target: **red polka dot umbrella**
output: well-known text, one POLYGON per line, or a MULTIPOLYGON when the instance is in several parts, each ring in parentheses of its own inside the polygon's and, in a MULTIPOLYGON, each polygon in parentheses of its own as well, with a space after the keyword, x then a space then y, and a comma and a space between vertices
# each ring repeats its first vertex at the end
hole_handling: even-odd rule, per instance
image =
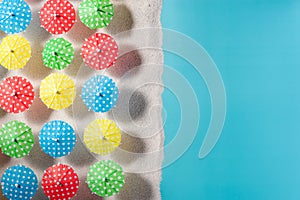
POLYGON ((6 111, 6 112, 13 113, 18 113, 23 112, 29 108, 32 104, 34 99, 34 90, 33 86, 26 78, 18 76, 7 77, 3 82, 0 83, 0 107, 6 111))
POLYGON ((40 11, 40 20, 42 27, 46 29, 49 33, 54 34, 62 34, 68 32, 73 26, 76 20, 76 13, 73 5, 67 0, 48 0, 43 6, 40 11))
POLYGON ((90 67, 95 69, 100 70, 111 67, 115 62, 117 58, 118 54, 118 47, 116 41, 109 35, 102 33, 95 33, 87 39, 82 47, 81 52, 82 57, 84 62, 90 67))
POLYGON ((50 167, 46 170, 42 178, 42 185, 44 192, 49 199, 52 200, 66 200, 70 199, 75 196, 78 190, 79 184, 79 179, 73 168, 67 165, 62 164, 58 164, 51 167, 50 167))

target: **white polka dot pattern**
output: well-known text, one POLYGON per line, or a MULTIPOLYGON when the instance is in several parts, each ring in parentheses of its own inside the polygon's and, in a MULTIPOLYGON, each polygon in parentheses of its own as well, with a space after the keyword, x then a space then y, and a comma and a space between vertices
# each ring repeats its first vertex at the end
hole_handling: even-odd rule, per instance
POLYGON ((30 8, 28 4, 23 0, 3 0, 0 4, 0 29, 5 32, 5 33, 10 34, 18 33, 23 31, 27 28, 30 23, 32 19, 32 16, 30 8))
POLYGON ((82 57, 85 64, 92 68, 97 70, 101 70, 113 66, 117 59, 118 55, 118 47, 116 41, 109 35, 102 33, 96 33, 94 34, 88 38, 86 40, 82 47, 81 52, 82 57))
POLYGON ((26 79, 22 77, 17 76, 14 76, 7 78, 2 82, 0 84, 0 107, 3 109, 7 112, 12 113, 18 113, 23 112, 29 108, 32 104, 34 99, 34 90, 32 84, 26 79))
POLYGON ((84 142, 87 148, 92 152, 98 154, 102 156, 106 155, 112 152, 120 145, 121 141, 121 130, 117 127, 116 123, 111 120, 105 119, 96 119, 88 124, 84 131, 84 142))
POLYGON ((42 81, 40 87, 40 97, 44 104, 49 108, 56 110, 60 110, 68 107, 71 106, 76 96, 75 82, 68 76, 64 74, 60 73, 52 73, 44 79, 42 81))
POLYGON ((63 121, 58 120, 54 120, 49 122, 44 125, 40 133, 39 138, 39 142, 41 147, 44 152, 55 158, 65 156, 69 154, 73 149, 75 147, 76 141, 76 135, 73 128, 67 123, 63 121))
POLYGON ((0 46, 1 51, 0 52, 0 63, 1 65, 9 70, 16 70, 22 68, 26 65, 29 60, 31 56, 31 48, 30 44, 27 40, 27 39, 19 35, 10 35, 3 38, 1 43, 0 46))
POLYGON ((38 188, 38 182, 37 177, 33 171, 29 168, 22 165, 17 165, 7 169, 3 175, 1 181, 2 190, 3 194, 7 199, 12 200, 29 200, 35 195, 38 188))
POLYGON ((44 27, 49 33, 54 34, 62 34, 68 32, 73 26, 76 21, 76 13, 73 5, 67 0, 47 0, 45 4, 43 6, 40 11, 40 20, 42 27, 44 27))
POLYGON ((44 65, 52 69, 56 69, 61 70, 66 68, 72 61, 74 57, 74 50, 71 43, 65 39, 63 38, 55 38, 46 42, 45 46, 42 53, 44 65))
POLYGON ((78 190, 79 186, 79 180, 78 176, 75 172, 74 169, 67 165, 62 164, 58 164, 51 167, 46 170, 43 176, 42 181, 42 187, 46 196, 50 198, 50 200, 68 200, 75 196, 78 190))
POLYGON ((116 105, 118 98, 118 89, 114 81, 110 78, 106 76, 98 75, 93 77, 86 81, 82 89, 81 97, 84 103, 89 109, 94 111, 95 112, 106 112, 110 110, 116 105))
POLYGON ((20 158, 25 156, 28 155, 33 147, 34 143, 34 137, 31 128, 24 123, 16 120, 14 120, 2 125, 2 127, 0 130, 0 146, 2 150, 3 153, 11 157, 16 158, 20 158))
POLYGON ((85 25, 91 29, 94 29, 106 27, 110 22, 111 21, 114 14, 114 9, 113 4, 109 1, 111 0, 84 0, 80 3, 79 8, 79 15, 80 19, 85 25))
POLYGON ((114 195, 120 192, 125 183, 124 179, 124 175, 122 167, 113 161, 109 160, 103 160, 99 162, 98 162, 90 167, 87 178, 87 183, 92 192, 99 196, 106 197, 114 195))

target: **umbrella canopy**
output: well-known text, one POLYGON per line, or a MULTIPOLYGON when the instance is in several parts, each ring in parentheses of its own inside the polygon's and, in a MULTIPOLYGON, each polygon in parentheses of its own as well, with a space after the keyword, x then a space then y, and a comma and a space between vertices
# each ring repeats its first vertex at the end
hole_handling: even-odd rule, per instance
POLYGON ((82 89, 82 91, 81 96, 84 103, 89 109, 94 111, 95 112, 106 112, 110 110, 116 105, 118 98, 118 89, 114 81, 110 78, 106 76, 100 75, 98 75, 93 77, 86 81, 82 89))
POLYGON ((68 76, 64 74, 58 73, 52 73, 44 79, 42 81, 40 87, 40 97, 44 104, 49 108, 56 110, 60 110, 69 107, 73 102, 75 98, 76 94, 75 84, 73 80, 68 76))
POLYGON ((38 181, 37 177, 34 172, 34 171, 27 167, 22 165, 17 165, 7 169, 2 176, 1 182, 3 195, 8 199, 11 200, 29 200, 35 195, 38 188, 38 181))
POLYGON ((32 16, 30 8, 28 4, 23 0, 3 0, 0 5, 0 29, 6 33, 9 34, 13 34, 18 33, 23 31, 27 28, 30 23, 32 19, 32 16))
POLYGON ((114 14, 114 9, 113 4, 109 1, 111 0, 84 0, 80 3, 79 8, 79 15, 80 19, 85 25, 91 29, 94 29, 106 27, 110 22, 111 21, 114 14))
POLYGON ((88 38, 86 40, 82 47, 81 51, 81 55, 85 64, 92 68, 97 70, 101 70, 113 66, 117 59, 118 55, 118 47, 116 42, 110 35, 102 33, 96 33, 94 34, 88 38))
POLYGON ((122 167, 115 162, 110 160, 103 160, 99 162, 98 162, 90 167, 87 177, 87 183, 92 192, 99 196, 106 197, 114 195, 120 192, 125 183, 124 179, 124 175, 122 167))
POLYGON ((34 137, 31 128, 24 123, 16 120, 14 120, 4 124, 3 124, 1 129, 0 130, 0 149, 1 147, 3 153, 11 157, 16 158, 20 158, 25 156, 28 155, 33 147, 34 143, 34 137))
POLYGON ((40 22, 43 28, 45 28, 49 33, 54 34, 62 34, 68 32, 73 26, 76 20, 76 13, 73 5, 67 0, 47 0, 43 6, 40 11, 40 22))
POLYGON ((1 147, 3 153, 11 157, 18 158, 28 155, 32 148, 34 144, 34 136, 33 136, 31 128, 24 123, 14 120, 4 124, 0 130, 0 149, 1 147))
POLYGON ((121 142, 121 131, 113 121, 106 119, 97 119, 93 121, 85 128, 84 133, 84 142, 87 147, 90 151, 94 153, 99 154, 102 156, 110 153, 115 150, 115 148, 119 146, 121 142))
POLYGON ((63 38, 57 38, 47 41, 46 43, 42 53, 44 65, 52 69, 54 69, 61 70, 66 68, 72 61, 74 57, 74 50, 71 43, 65 39, 63 38))
POLYGON ((69 154, 73 149, 75 147, 76 141, 76 135, 73 128, 67 123, 63 121, 58 120, 54 120, 49 122, 44 125, 40 133, 39 138, 39 142, 42 149, 45 153, 55 158, 65 156, 69 154))
POLYGON ((29 108, 32 104, 34 99, 34 90, 33 86, 28 80, 23 77, 17 76, 7 77, 4 81, 3 80, 0 84, 0 107, 6 111, 6 112, 13 113, 18 113, 23 112, 29 108))
POLYGON ((12 35, 4 37, 0 45, 0 63, 1 65, 9 70, 14 70, 22 68, 26 65, 29 60, 31 56, 31 50, 30 43, 23 37, 19 35, 12 35))
POLYGON ((79 184, 79 179, 73 168, 67 165, 61 164, 56 164, 58 165, 54 165, 46 170, 42 178, 42 187, 46 196, 50 198, 50 200, 66 200, 70 199, 75 196, 78 190, 79 184))

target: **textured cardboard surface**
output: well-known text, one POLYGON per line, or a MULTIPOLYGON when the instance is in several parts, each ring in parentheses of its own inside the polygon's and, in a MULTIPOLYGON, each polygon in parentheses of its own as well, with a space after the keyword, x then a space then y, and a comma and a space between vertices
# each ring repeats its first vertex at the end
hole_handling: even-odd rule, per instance
MULTIPOLYGON (((120 50, 120 56, 115 66, 104 72, 96 72, 107 74, 115 80, 120 90, 120 98, 116 107, 110 112, 103 115, 95 115, 87 110, 79 96, 83 82, 96 73, 82 64, 80 49, 85 39, 96 31, 90 30, 81 23, 77 16, 77 22, 68 34, 57 36, 52 36, 40 27, 38 12, 45 1, 29 0, 33 15, 33 20, 23 35, 30 41, 32 49, 32 57, 28 64, 21 70, 9 72, 0 67, 0 78, 17 74, 28 78, 35 87, 36 97, 30 110, 18 115, 7 114, 0 109, 0 125, 15 118, 31 126, 35 135, 35 145, 29 156, 19 159, 11 159, 0 153, 0 173, 2 174, 7 167, 20 163, 32 168, 37 174, 41 184, 41 178, 44 170, 55 163, 64 163, 73 166, 80 177, 81 182, 78 195, 72 199, 84 200, 102 199, 92 194, 84 181, 89 167, 99 159, 112 159, 120 163, 126 171, 126 183, 120 194, 107 199, 126 199, 131 200, 160 199, 160 188, 161 174, 160 167, 163 155, 160 151, 151 157, 146 153, 156 151, 163 147, 163 134, 161 114, 161 94, 163 90, 161 78, 163 58, 162 52, 157 49, 161 47, 162 34, 158 31, 150 32, 141 36, 130 32, 123 34, 121 32, 133 30, 137 28, 160 27, 161 0, 114 0, 115 8, 115 15, 109 27, 97 31, 109 33, 117 40, 120 50), (77 85, 77 95, 74 106, 60 111, 53 111, 46 108, 38 97, 40 81, 53 71, 43 66, 41 55, 44 43, 52 37, 64 37, 74 44, 75 52, 75 58, 69 67, 63 71, 74 79, 77 85), (97 117, 105 117, 115 120, 123 132, 122 139, 122 145, 111 155, 104 157, 94 156, 86 149, 81 139, 85 125, 97 117), (78 141, 74 150, 69 156, 57 159, 53 159, 42 152, 39 146, 38 139, 39 132, 44 123, 55 119, 64 120, 71 124, 76 130, 78 141), (158 48, 155 50, 140 48, 148 43, 158 48)), ((34 200, 42 200, 47 199, 40 187, 34 200)), ((71 1, 77 9, 80 1, 71 1)), ((6 35, 0 31, 0 37, 2 38, 6 35)))

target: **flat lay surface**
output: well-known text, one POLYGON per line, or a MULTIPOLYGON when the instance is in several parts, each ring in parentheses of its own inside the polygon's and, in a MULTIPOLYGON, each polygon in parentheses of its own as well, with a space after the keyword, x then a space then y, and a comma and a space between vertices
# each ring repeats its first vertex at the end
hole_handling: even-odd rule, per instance
MULTIPOLYGON (((161 50, 137 49, 144 44, 160 47, 162 37, 160 32, 151 33, 138 36, 129 31, 139 28, 150 27, 161 27, 160 21, 161 1, 149 1, 149 2, 129 0, 114 0, 114 15, 108 27, 95 30, 91 30, 80 21, 78 10, 80 1, 71 1, 76 11, 76 22, 72 26, 68 33, 60 35, 50 35, 41 25, 54 33, 65 30, 48 23, 47 15, 41 22, 39 12, 45 1, 28 0, 28 3, 32 11, 32 20, 26 31, 20 34, 28 40, 31 46, 31 58, 21 70, 9 71, 1 67, 0 72, 1 78, 17 75, 23 76, 29 80, 34 86, 35 97, 32 104, 28 110, 22 113, 13 115, 0 110, 0 125, 12 120, 19 120, 31 127, 34 137, 35 143, 29 155, 19 159, 10 158, 4 154, 0 153, 0 171, 1 175, 9 167, 20 163, 29 167, 35 172, 39 181, 39 187, 33 200, 48 200, 42 188, 42 179, 44 171, 55 164, 62 163, 72 167, 79 178, 80 182, 77 194, 73 199, 102 199, 92 193, 86 181, 90 166, 103 159, 110 159, 116 161, 124 170, 125 185, 119 193, 107 199, 160 199, 160 189, 161 175, 160 166, 163 157, 162 153, 152 158, 147 157, 146 153, 158 150, 162 147, 164 138, 162 129, 161 108, 161 94, 164 87, 144 84, 146 82, 160 83, 163 69, 162 65, 156 65, 164 62, 161 50), (94 113, 84 104, 80 96, 83 85, 89 78, 103 73, 113 79, 118 87, 119 91, 119 99, 114 108, 107 113, 94 113), (115 122, 121 130, 122 141, 119 147, 111 154, 104 157, 90 152, 83 142, 83 132, 89 123, 98 118, 105 118, 115 120, 115 122), (119 51, 118 59, 114 66, 104 71, 98 71, 85 64, 80 53, 85 40, 96 32, 107 33, 114 37, 118 45, 119 51), (71 153, 64 157, 53 158, 42 150, 39 143, 39 134, 45 124, 53 120, 62 120, 69 124, 75 131, 77 140, 76 145, 71 153), (52 69, 44 65, 44 61, 51 66, 51 58, 43 59, 43 51, 47 40, 62 37, 72 43, 74 50, 74 58, 68 66, 53 66, 62 70, 52 69), (50 80, 54 87, 41 88, 41 81, 53 72, 66 74, 75 84, 76 88, 65 95, 65 103, 69 105, 72 101, 72 106, 62 105, 46 101, 53 98, 62 98, 62 92, 68 91, 69 85, 60 91, 55 85, 56 81, 50 80), (140 169, 140 173, 134 173, 136 169, 140 169), (144 172, 143 165, 148 167, 144 172), (47 105, 55 109, 47 109, 47 105), (128 33, 120 34, 124 31, 128 33), (76 92, 76 97, 72 95, 76 92)), ((64 13, 55 13, 56 19, 64 13)), ((7 35, 2 31, 0 37, 3 38, 7 35)), ((53 142, 57 143, 55 137, 53 142)))

